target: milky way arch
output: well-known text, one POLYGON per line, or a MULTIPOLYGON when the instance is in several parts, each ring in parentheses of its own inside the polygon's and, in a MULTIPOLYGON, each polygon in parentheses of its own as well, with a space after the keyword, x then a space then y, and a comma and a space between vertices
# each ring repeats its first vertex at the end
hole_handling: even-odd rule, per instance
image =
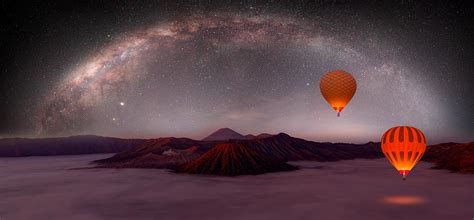
MULTIPOLYGON (((370 109, 378 110, 381 114, 373 117, 374 122, 363 126, 361 120, 367 120, 366 114, 352 113, 361 119, 353 118, 344 128, 349 129, 354 126, 366 129, 382 120, 385 124, 410 121, 421 126, 429 126, 431 116, 423 113, 425 109, 433 106, 424 87, 417 86, 404 76, 410 70, 393 62, 381 61, 364 55, 352 47, 349 42, 342 42, 318 29, 318 25, 287 18, 267 16, 219 15, 215 16, 192 16, 176 21, 164 23, 123 35, 108 45, 103 47, 75 69, 70 72, 65 79, 55 87, 40 105, 36 114, 38 134, 62 134, 86 130, 96 131, 88 126, 102 127, 97 125, 97 114, 106 115, 112 120, 119 120, 112 116, 119 111, 117 106, 111 107, 113 113, 109 114, 110 108, 103 107, 110 99, 117 100, 116 94, 126 94, 128 90, 136 91, 136 87, 151 74, 151 79, 160 81, 160 68, 149 70, 149 66, 155 66, 157 62, 165 62, 168 67, 159 67, 165 69, 172 68, 172 62, 181 59, 189 59, 189 65, 194 65, 200 56, 204 56, 208 53, 236 53, 243 48, 250 50, 261 48, 278 48, 283 47, 306 48, 311 54, 301 56, 313 58, 328 66, 321 69, 333 67, 351 68, 362 87, 355 99, 359 96, 360 102, 354 101, 353 108, 370 105, 370 109), (394 113, 385 111, 390 108, 402 109, 405 114, 393 119, 386 118, 394 113), (370 93, 388 90, 392 88, 392 92, 370 93)), ((262 100, 249 104, 242 109, 236 108, 237 104, 224 106, 216 110, 213 116, 223 123, 229 123, 250 118, 260 120, 268 128, 285 124, 285 129, 300 133, 297 123, 306 120, 298 115, 309 111, 290 109, 287 112, 296 116, 282 117, 286 114, 275 109, 275 114, 262 113, 278 108, 279 103, 285 102, 289 104, 303 98, 309 98, 305 103, 314 101, 315 97, 306 95, 318 90, 298 92, 303 95, 292 98, 281 96, 262 95, 262 100)), ((142 120, 166 125, 170 131, 169 124, 174 123, 175 132, 179 131, 180 119, 170 120, 173 114, 168 114, 168 124, 164 121, 142 120)), ((323 73, 308 69, 313 79, 304 84, 295 87, 310 85, 315 89, 319 75, 323 73)), ((333 113, 326 109, 321 100, 316 100, 317 106, 325 110, 317 117, 319 121, 333 113)), ((153 130, 153 125, 134 126, 136 133, 140 133, 140 127, 153 130)), ((206 109, 193 115, 199 117, 204 117, 204 110, 209 113, 210 109, 206 109)), ((291 84, 280 90, 292 92, 291 84)), ((207 120, 191 119, 203 124, 207 120)), ((208 105, 219 106, 207 99, 208 105)), ((257 82, 263 80, 256 75, 257 82)), ((248 89, 256 93, 261 90, 248 89)), ((125 127, 120 133, 127 132, 125 127)), ((311 134, 302 132, 306 137, 311 134)), ((361 131, 361 135, 366 135, 365 131, 361 131)), ((167 80, 166 75, 161 80, 167 80)), ((160 82, 165 87, 166 82, 160 82)), ((147 102, 146 97, 141 102, 147 102)), ((208 128, 202 126, 193 128, 208 128)), ((290 76, 285 75, 282 80, 290 76)))

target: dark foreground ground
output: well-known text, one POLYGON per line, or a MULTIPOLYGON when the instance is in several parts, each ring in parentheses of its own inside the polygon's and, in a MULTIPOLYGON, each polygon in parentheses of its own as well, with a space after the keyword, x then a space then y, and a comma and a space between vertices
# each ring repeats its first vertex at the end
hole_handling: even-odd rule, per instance
POLYGON ((429 169, 432 165, 422 161, 404 182, 385 159, 363 160, 363 159, 333 162, 303 162, 291 163, 302 168, 296 171, 265 174, 256 176, 223 177, 176 174, 157 169, 70 169, 90 166, 88 162, 107 157, 112 155, 84 155, 78 156, 34 157, 18 158, 0 158, 0 220, 19 219, 215 219, 349 219, 353 220, 360 219, 465 219, 469 220, 474 218, 474 175, 451 173, 447 171, 429 169))

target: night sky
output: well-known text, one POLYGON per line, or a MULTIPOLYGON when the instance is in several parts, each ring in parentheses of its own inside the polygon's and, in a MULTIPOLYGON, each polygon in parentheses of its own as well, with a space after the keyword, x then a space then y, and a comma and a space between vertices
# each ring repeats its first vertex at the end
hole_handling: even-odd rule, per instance
POLYGON ((73 3, 41 1, 21 5, 17 2, 1 1, 1 14, 0 137, 43 137, 91 134, 110 136, 147 138, 165 136, 200 138, 221 127, 229 127, 243 134, 274 133, 283 132, 310 140, 352 142, 379 141, 382 134, 391 127, 399 125, 415 126, 425 133, 429 143, 453 141, 474 141, 474 54, 474 7, 462 2, 450 3, 443 1, 364 1, 303 1, 295 3, 272 1, 266 3, 221 1, 218 5, 200 1, 181 2, 169 1, 82 1, 73 3), (324 73, 341 68, 352 74, 357 81, 358 91, 339 117, 320 95, 319 80, 324 73))

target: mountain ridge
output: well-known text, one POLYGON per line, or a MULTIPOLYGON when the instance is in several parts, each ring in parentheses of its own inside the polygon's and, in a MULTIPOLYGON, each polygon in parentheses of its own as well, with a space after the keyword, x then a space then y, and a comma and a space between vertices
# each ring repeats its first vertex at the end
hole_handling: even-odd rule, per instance
POLYGON ((422 160, 435 163, 434 169, 445 169, 449 170, 453 172, 468 173, 474 174, 474 142, 469 142, 467 143, 445 143, 434 145, 428 146, 426 151, 422 158, 422 160))
POLYGON ((10 138, 0 139, 0 157, 13 157, 36 156, 45 156, 68 155, 86 154, 107 153, 115 153, 130 149, 137 145, 147 141, 147 139, 127 139, 89 135, 77 135, 79 136, 74 136, 50 138, 10 138))
POLYGON ((245 146, 246 150, 240 149, 236 152, 247 152, 247 148, 258 153, 261 157, 270 158, 276 161, 305 160, 328 161, 334 161, 347 159, 364 158, 379 158, 383 157, 379 144, 373 143, 369 143, 364 145, 346 144, 319 143, 293 137, 284 133, 256 139, 232 139, 225 141, 202 141, 183 138, 161 138, 147 141, 141 145, 126 151, 118 153, 111 157, 96 161, 100 166, 113 167, 117 167, 142 168, 148 166, 155 168, 170 168, 178 170, 178 168, 187 163, 191 163, 195 159, 196 154, 200 156, 215 148, 221 144, 227 144, 233 146, 245 146), (196 152, 192 157, 187 154, 185 161, 182 156, 179 161, 168 158, 162 157, 164 152, 170 149, 184 149, 190 146, 194 146, 197 148, 196 152), (152 154, 157 156, 155 162, 148 160, 152 154), (162 161, 168 161, 166 164, 162 161))
MULTIPOLYGON (((368 142, 364 144, 317 142, 296 138, 284 133, 273 135, 265 133, 258 135, 242 135, 237 133, 240 138, 236 139, 217 140, 207 141, 185 138, 165 137, 153 139, 128 139, 108 137, 93 135, 83 135, 53 138, 8 138, 0 139, 0 157, 46 156, 106 153, 117 153, 111 157, 96 161, 99 167, 108 167, 165 168, 175 169, 199 157, 218 144, 226 144, 243 145, 274 159, 283 161, 300 160, 333 161, 360 158, 370 159, 383 157, 380 148, 380 143, 374 142, 368 142)), ((474 142, 461 144, 457 143, 447 143, 428 146, 427 150, 422 160, 435 163, 434 168, 450 170, 454 172, 474 173, 474 142)), ((229 128, 223 129, 234 131, 229 128)))

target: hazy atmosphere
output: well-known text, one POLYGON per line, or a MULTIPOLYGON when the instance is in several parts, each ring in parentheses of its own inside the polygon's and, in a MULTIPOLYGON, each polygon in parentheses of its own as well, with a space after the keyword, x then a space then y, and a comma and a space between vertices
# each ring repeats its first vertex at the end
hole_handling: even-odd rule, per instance
POLYGON ((329 219, 411 219, 417 218, 437 220, 454 219, 471 219, 473 214, 472 206, 474 178, 468 174, 463 175, 451 173, 443 170, 429 170, 431 164, 422 162, 413 171, 413 177, 402 184, 400 178, 385 159, 371 160, 355 160, 326 163, 314 162, 293 162, 303 168, 298 171, 275 173, 256 176, 228 177, 217 177, 174 174, 166 170, 146 169, 76 169, 90 166, 89 161, 106 157, 111 155, 36 157, 13 159, 1 159, 0 174, 2 181, 0 207, 0 215, 2 219, 177 219, 312 219, 316 218, 329 219))

